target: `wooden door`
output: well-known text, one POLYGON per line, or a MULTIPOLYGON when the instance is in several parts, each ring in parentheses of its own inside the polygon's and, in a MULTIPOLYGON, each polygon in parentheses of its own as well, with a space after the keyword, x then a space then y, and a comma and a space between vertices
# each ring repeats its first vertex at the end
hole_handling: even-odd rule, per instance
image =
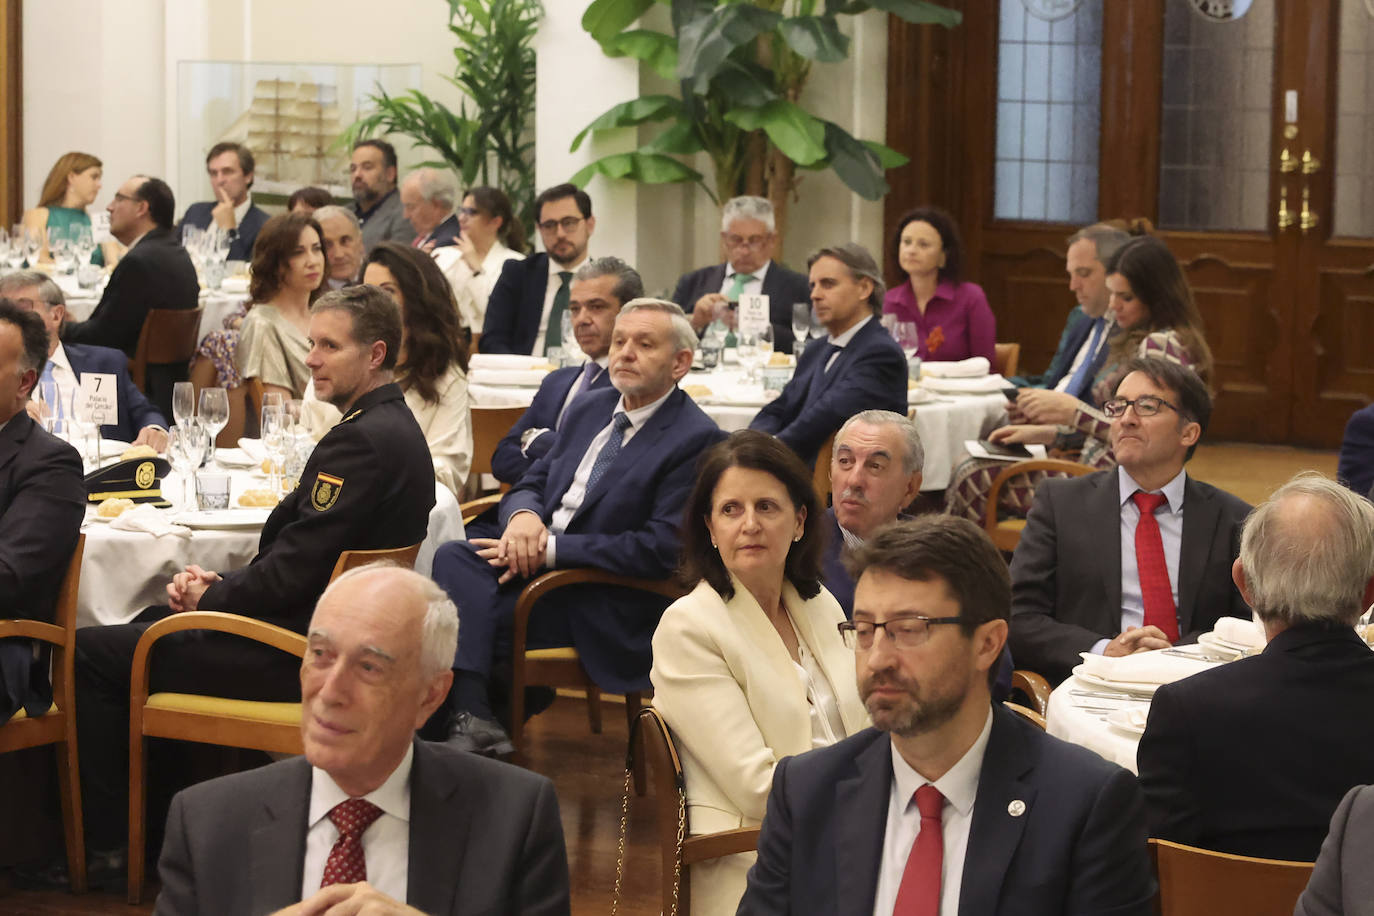
POLYGON ((1033 372, 1047 364, 1072 301, 1064 281, 1065 237, 1080 225, 1104 218, 1149 217, 1183 265, 1203 315, 1216 366, 1212 383, 1218 400, 1209 438, 1335 447, 1348 414, 1374 397, 1374 215, 1374 105, 1374 3, 1347 0, 1235 0, 1231 19, 1208 18, 1224 4, 1205 0, 962 0, 965 24, 945 35, 895 23, 890 31, 890 88, 925 78, 943 91, 923 94, 913 106, 889 103, 889 143, 916 152, 942 135, 956 152, 922 158, 894 183, 885 214, 890 226, 907 207, 928 201, 947 206, 959 218, 969 251, 970 277, 983 284, 999 320, 999 339, 1021 341, 1023 365, 1033 372))

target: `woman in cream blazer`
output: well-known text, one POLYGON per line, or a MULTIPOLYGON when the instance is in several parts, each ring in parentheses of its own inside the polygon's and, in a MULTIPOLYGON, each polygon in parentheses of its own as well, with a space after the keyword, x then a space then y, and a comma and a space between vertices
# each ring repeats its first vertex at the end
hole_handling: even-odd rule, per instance
MULTIPOLYGON (((788 448, 766 434, 742 430, 718 445, 704 458, 683 526, 683 571, 700 580, 693 591, 667 609, 653 638, 655 704, 672 730, 684 769, 690 833, 701 834, 761 824, 776 761, 838 740, 867 726, 867 715, 856 689, 854 653, 844 647, 836 626, 846 618, 836 600, 820 586, 821 516, 808 471, 788 448)), ((748 853, 696 865, 690 870, 693 916, 734 913, 745 888, 747 871, 755 857, 748 853)))

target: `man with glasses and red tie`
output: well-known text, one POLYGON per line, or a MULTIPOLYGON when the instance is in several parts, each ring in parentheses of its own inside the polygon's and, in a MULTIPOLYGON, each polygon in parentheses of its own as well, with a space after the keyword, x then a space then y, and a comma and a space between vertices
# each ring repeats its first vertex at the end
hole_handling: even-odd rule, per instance
POLYGON ((1231 494, 1189 477, 1183 468, 1206 428, 1212 407, 1209 391, 1193 371, 1165 358, 1151 357, 1132 361, 1105 411, 1113 418, 1110 439, 1118 467, 1084 477, 1045 481, 1039 488, 1011 566, 1013 593, 1010 643, 1016 667, 1037 671, 1055 684, 1066 678, 1085 652, 1121 656, 1196 640, 1197 635, 1212 629, 1220 616, 1250 617, 1250 610, 1232 580, 1231 568, 1239 550, 1240 528, 1251 507, 1231 494))
POLYGON ((567 311, 574 272, 586 260, 589 241, 596 224, 589 195, 573 184, 565 183, 547 189, 536 198, 537 223, 544 250, 525 259, 506 262, 488 300, 479 347, 482 354, 515 354, 544 355, 551 349, 571 347, 574 341, 562 341, 562 316, 567 311))
POLYGON ((876 916, 980 916, 1087 913, 1142 916, 1152 913, 1155 884, 1148 856, 1143 798, 1134 777, 1091 751, 1060 741, 992 701, 989 686, 1007 635, 1011 587, 1004 562, 984 531, 965 519, 930 516, 885 527, 852 554, 852 571, 857 577, 853 620, 838 625, 847 645, 854 649, 859 690, 874 726, 831 746, 778 762, 753 866, 738 914, 872 913, 876 916))
POLYGON ((775 349, 780 352, 791 353, 794 337, 791 326, 792 304, 810 301, 808 277, 771 261, 777 246, 774 210, 767 198, 743 195, 729 200, 723 207, 720 238, 728 259, 723 263, 691 271, 679 279, 673 298, 688 314, 694 328, 700 335, 717 316, 733 329, 735 324, 734 309, 741 295, 768 295, 775 349))

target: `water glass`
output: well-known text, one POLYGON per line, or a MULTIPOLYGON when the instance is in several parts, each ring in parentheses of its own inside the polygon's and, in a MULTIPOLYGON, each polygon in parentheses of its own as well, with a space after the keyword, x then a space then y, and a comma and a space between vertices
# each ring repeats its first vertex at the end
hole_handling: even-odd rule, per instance
POLYGON ((169 431, 169 436, 167 453, 169 461, 177 471, 182 483, 182 506, 188 508, 192 505, 192 477, 204 457, 206 445, 206 430, 196 419, 190 419, 173 426, 169 431))
POLYGON ((273 406, 263 406, 261 428, 263 445, 268 457, 271 470, 269 486, 274 494, 280 494, 282 487, 281 473, 285 458, 285 452, 290 438, 287 430, 284 408, 280 404, 273 406))
POLYGON ((198 508, 202 510, 227 509, 229 505, 231 486, 231 479, 228 474, 220 473, 201 473, 196 475, 196 496, 198 508))
POLYGON ((175 382, 172 402, 172 406, 175 424, 180 425, 195 417, 195 410, 196 404, 194 388, 191 382, 175 382))
POLYGON ((198 415, 209 434, 209 456, 213 460, 217 435, 227 424, 229 417, 229 402, 226 388, 220 387, 209 387, 201 389, 198 405, 198 415))
POLYGON ((745 371, 744 380, 751 382, 755 380, 756 371, 761 363, 763 354, 762 345, 758 334, 741 332, 737 336, 737 354, 741 366, 745 371))

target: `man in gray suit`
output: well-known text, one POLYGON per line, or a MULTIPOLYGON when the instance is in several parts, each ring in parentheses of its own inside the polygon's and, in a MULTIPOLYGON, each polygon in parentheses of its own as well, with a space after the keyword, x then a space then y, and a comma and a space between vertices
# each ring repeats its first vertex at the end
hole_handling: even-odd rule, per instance
POLYGON ((1374 786, 1356 786, 1347 793, 1333 816, 1328 834, 1316 863, 1312 876, 1295 909, 1294 916, 1374 916, 1374 873, 1367 864, 1374 847, 1374 786))
POLYGON ((193 786, 173 799, 159 868, 162 884, 156 914, 278 913, 293 916, 338 910, 404 914, 569 914, 569 877, 554 787, 546 778, 518 768, 415 739, 414 732, 444 702, 452 677, 450 666, 457 644, 457 608, 432 581, 409 570, 376 564, 343 575, 322 594, 310 624, 301 670, 303 756, 193 786))

